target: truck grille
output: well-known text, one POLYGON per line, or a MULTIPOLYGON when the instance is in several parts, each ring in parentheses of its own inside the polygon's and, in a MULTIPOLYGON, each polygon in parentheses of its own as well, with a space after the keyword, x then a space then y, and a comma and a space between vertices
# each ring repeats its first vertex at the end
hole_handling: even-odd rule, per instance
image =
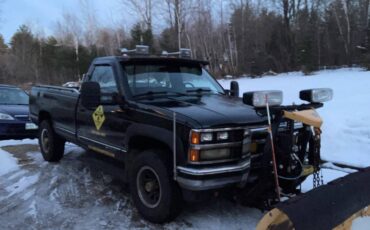
POLYGON ((261 158, 263 154, 266 142, 268 135, 268 127, 266 126, 264 127, 252 128, 251 131, 251 143, 252 141, 251 148, 251 168, 253 169, 260 168, 261 166, 261 158))

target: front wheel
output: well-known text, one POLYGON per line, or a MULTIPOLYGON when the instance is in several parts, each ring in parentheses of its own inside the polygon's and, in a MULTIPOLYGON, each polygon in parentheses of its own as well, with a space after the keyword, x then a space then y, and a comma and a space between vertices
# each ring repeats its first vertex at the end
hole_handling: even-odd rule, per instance
POLYGON ((170 172, 170 168, 167 160, 163 157, 163 153, 148 151, 143 151, 134 161, 130 178, 130 187, 133 200, 140 214, 146 219, 152 222, 161 223, 173 220, 181 211, 181 195, 179 187, 173 180, 170 172))
POLYGON ((41 122, 39 130, 39 144, 41 151, 43 157, 45 161, 54 162, 56 162, 60 160, 63 156, 64 152, 65 140, 58 136, 54 131, 49 121, 45 120, 41 122))

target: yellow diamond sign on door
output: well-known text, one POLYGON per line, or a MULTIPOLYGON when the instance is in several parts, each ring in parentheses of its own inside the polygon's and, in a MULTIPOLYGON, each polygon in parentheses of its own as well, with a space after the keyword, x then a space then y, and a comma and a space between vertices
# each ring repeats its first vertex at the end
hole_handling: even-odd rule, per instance
POLYGON ((99 130, 104 122, 105 120, 103 105, 102 107, 101 105, 97 107, 97 108, 92 115, 95 126, 97 130, 99 130))

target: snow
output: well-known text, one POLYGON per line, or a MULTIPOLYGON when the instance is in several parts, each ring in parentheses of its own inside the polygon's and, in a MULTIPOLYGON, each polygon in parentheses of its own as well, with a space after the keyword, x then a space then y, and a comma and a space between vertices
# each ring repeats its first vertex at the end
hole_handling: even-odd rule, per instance
POLYGON ((370 225, 370 217, 368 216, 364 217, 359 217, 353 220, 352 224, 352 228, 350 229, 355 230, 368 230, 370 225))
MULTIPOLYGON (((322 175, 323 184, 326 184, 336 179, 347 175, 348 173, 331 169, 323 168, 320 172, 322 175)), ((301 185, 302 192, 307 192, 313 189, 313 176, 311 175, 307 177, 307 178, 301 185)), ((320 176, 321 178, 321 175, 320 176)))
MULTIPOLYGON (((24 154, 14 153, 14 157, 19 160, 17 170, 0 177, 0 229, 15 229, 24 228, 26 222, 37 228, 46 229, 57 226, 62 229, 77 226, 82 229, 198 229, 253 229, 264 214, 259 210, 239 205, 226 199, 215 198, 203 203, 187 204, 182 213, 176 220, 161 226, 150 223, 141 218, 134 207, 125 189, 97 166, 95 156, 72 144, 67 143, 63 160, 57 164, 49 163, 44 161, 40 152, 28 152, 24 154)), ((0 143, 0 146, 27 144, 37 144, 37 140, 31 141, 8 141, 0 143)), ((6 153, 9 157, 13 154, 6 153)))
MULTIPOLYGON (((0 176, 4 175, 8 173, 16 170, 19 169, 18 163, 17 159, 12 156, 12 155, 1 149, 0 150, 0 166, 1 164, 0 171, 0 176)), ((11 145, 26 144, 35 144, 35 140, 27 139, 23 139, 25 140, 12 140, 0 141, 0 147, 11 145)))
MULTIPOLYGON (((19 181, 5 188, 7 190, 9 194, 7 198, 8 198, 18 193, 20 193, 24 191, 31 186, 37 182, 38 182, 39 178, 39 174, 35 174, 37 175, 34 175, 26 177, 21 177, 19 181)), ((24 196, 25 199, 30 196, 26 193, 24 196)))
POLYGON ((322 163, 321 168, 331 169, 339 171, 346 173, 350 173, 357 172, 357 170, 349 168, 341 167, 335 165, 331 162, 327 162, 323 164, 322 163))
MULTIPOLYGON (((370 166, 370 124, 369 120, 370 116, 370 92, 369 88, 370 82, 370 72, 359 68, 342 68, 344 69, 320 71, 308 76, 304 76, 301 72, 295 72, 280 74, 276 76, 269 76, 257 79, 245 78, 238 79, 241 94, 248 91, 265 90, 282 90, 284 95, 284 104, 299 103, 303 103, 299 98, 299 91, 304 89, 317 88, 332 88, 334 92, 334 96, 333 100, 325 103, 324 107, 317 110, 324 120, 322 139, 322 158, 327 161, 349 165, 357 167, 363 167, 370 166)), ((228 90, 230 84, 230 80, 220 80, 221 85, 228 90)))
POLYGON ((15 158, 5 151, 4 151, 0 149, 0 166, 1 164, 0 171, 0 176, 1 176, 8 173, 18 169, 20 167, 18 167, 16 158, 15 158))

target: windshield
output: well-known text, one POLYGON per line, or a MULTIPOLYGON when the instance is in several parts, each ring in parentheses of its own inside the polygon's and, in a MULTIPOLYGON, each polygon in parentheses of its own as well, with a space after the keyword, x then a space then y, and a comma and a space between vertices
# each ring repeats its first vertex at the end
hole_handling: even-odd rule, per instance
POLYGON ((133 96, 148 95, 170 94, 179 95, 204 94, 225 94, 222 88, 210 74, 198 65, 192 64, 182 64, 178 63, 164 64, 159 63, 151 64, 143 64, 128 64, 124 65, 124 69, 127 75, 128 85, 133 96))
POLYGON ((28 105, 29 101, 29 97, 28 96, 23 90, 16 88, 0 88, 0 105, 28 105))

